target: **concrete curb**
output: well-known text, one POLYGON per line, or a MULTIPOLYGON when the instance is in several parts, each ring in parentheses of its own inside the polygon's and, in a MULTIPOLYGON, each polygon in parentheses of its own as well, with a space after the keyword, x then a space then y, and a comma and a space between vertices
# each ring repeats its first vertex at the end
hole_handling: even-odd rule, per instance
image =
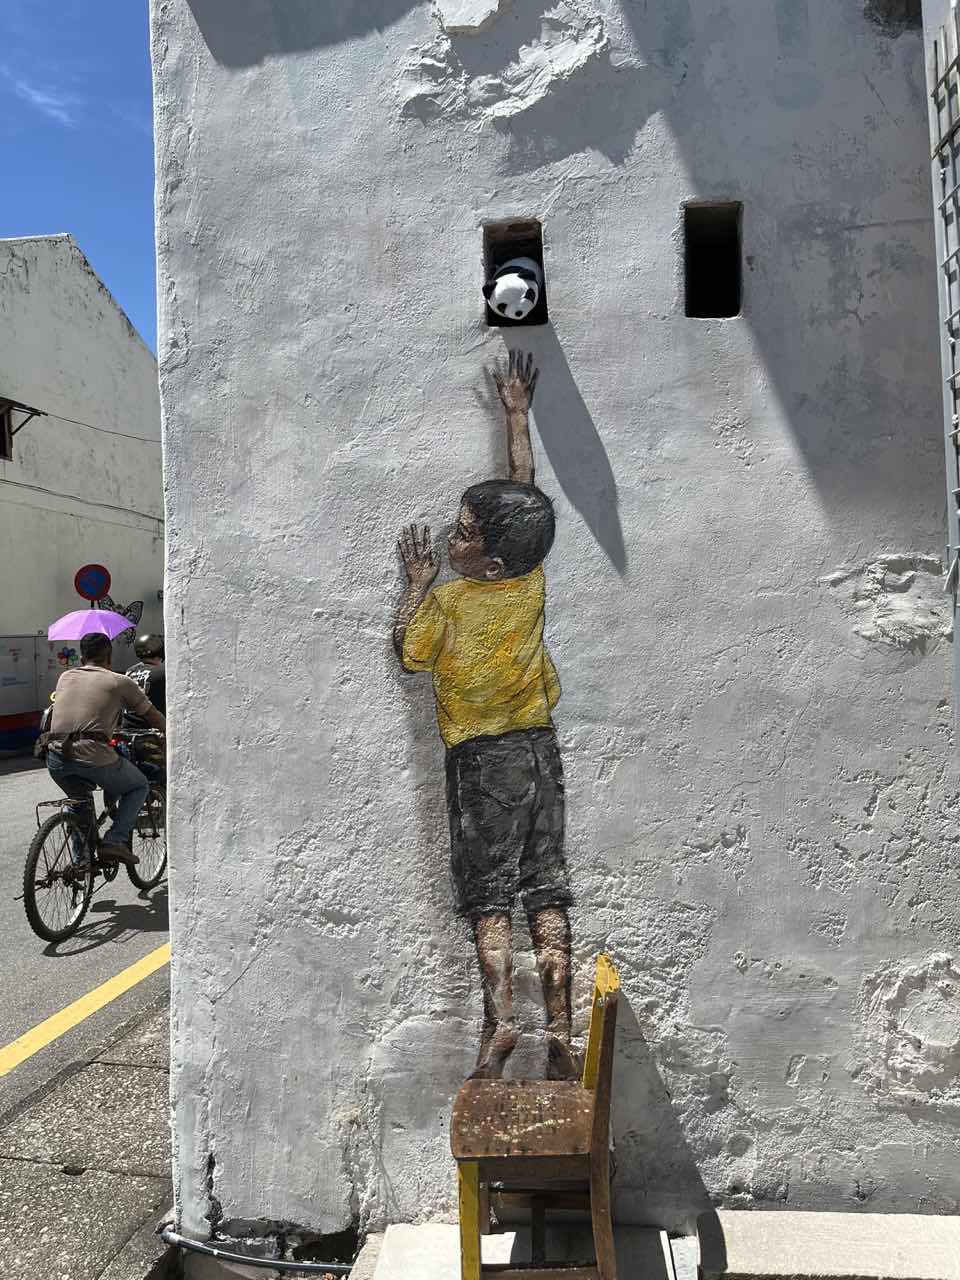
POLYGON ((151 1216, 127 1242, 99 1276, 97 1280, 174 1280, 183 1274, 178 1250, 165 1244, 159 1239, 158 1231, 161 1225, 173 1219, 173 1207, 151 1216))
POLYGON ((698 1221, 701 1280, 960 1280, 960 1216, 743 1210, 704 1213, 698 1221))
POLYGON ((369 1235, 361 1249, 354 1263, 350 1273, 349 1280, 373 1280, 374 1275, 382 1247, 384 1237, 382 1233, 369 1235))

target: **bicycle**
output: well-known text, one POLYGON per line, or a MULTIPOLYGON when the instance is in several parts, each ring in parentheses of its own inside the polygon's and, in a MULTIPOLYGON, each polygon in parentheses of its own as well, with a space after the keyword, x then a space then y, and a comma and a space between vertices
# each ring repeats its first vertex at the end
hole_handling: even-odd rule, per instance
MULTIPOLYGON (((23 898, 28 924, 39 938, 52 942, 64 941, 78 930, 88 910, 97 876, 112 882, 119 870, 119 861, 109 856, 101 857, 100 829, 114 811, 109 800, 98 816, 93 796, 95 784, 77 780, 88 794, 88 799, 60 798, 36 804, 37 832, 29 846, 24 869, 23 898), (55 807, 58 812, 41 821, 41 810, 55 807)), ((166 868, 166 782, 157 766, 136 760, 139 739, 161 737, 155 730, 141 733, 117 732, 111 743, 124 754, 129 755, 148 776, 149 791, 135 823, 132 844, 140 862, 126 868, 132 884, 141 891, 152 890, 160 881, 166 868)))

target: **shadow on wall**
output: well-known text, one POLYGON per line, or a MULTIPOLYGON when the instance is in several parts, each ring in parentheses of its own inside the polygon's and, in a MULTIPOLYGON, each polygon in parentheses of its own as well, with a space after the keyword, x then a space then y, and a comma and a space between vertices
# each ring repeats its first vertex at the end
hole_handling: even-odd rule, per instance
MULTIPOLYGON (((597 150, 618 168, 632 153, 649 117, 661 115, 687 175, 686 196, 694 199, 744 202, 744 307, 739 319, 707 319, 647 314, 642 296, 620 318, 619 352, 632 340, 640 347, 664 320, 675 326, 679 368, 691 369, 725 406, 710 423, 688 409, 691 431, 722 447, 747 467, 755 450, 762 457, 772 442, 754 427, 759 405, 777 401, 826 512, 847 523, 852 509, 904 508, 904 475, 922 473, 939 487, 942 458, 936 373, 937 321, 933 304, 918 311, 918 296, 936 296, 931 215, 927 210, 926 115, 922 46, 908 30, 916 24, 916 0, 864 0, 840 8, 833 28, 808 0, 775 0, 761 20, 771 28, 760 40, 734 39, 736 17, 731 4, 699 9, 689 0, 617 6, 629 48, 613 50, 598 12, 589 21, 559 20, 555 37, 567 58, 564 75, 554 75, 546 52, 542 76, 527 75, 517 50, 555 49, 540 33, 543 2, 516 0, 494 24, 466 35, 449 35, 446 63, 426 56, 402 107, 428 130, 438 121, 493 127, 504 138, 503 171, 527 177, 542 166, 597 150), (888 66, 898 94, 892 110, 866 86, 851 98, 850 116, 829 153, 818 139, 833 111, 834 82, 866 52, 888 66), (724 325, 749 326, 758 357, 770 375, 758 391, 730 357, 738 345, 724 325), (757 56, 768 37, 776 42, 776 75, 757 56), (926 386, 918 395, 921 350, 932 353, 926 386), (849 140, 882 134, 871 155, 849 140), (910 315, 915 339, 903 344, 903 315, 910 315), (837 49, 824 67, 824 42, 829 35, 837 49), (916 425, 914 430, 888 428, 897 421, 916 425)), ((581 207, 592 236, 616 240, 615 232, 588 218, 590 198, 571 185, 564 198, 581 207)), ((545 445, 569 452, 572 441, 557 439, 541 400, 538 419, 545 445)), ((679 234, 660 245, 662 267, 675 271, 679 234)), ((598 536, 613 562, 620 563, 608 539, 598 536)), ((580 245, 585 261, 594 245, 580 245)))
POLYGON ((614 1066, 611 1123, 615 1160, 620 1172, 611 1183, 615 1217, 618 1221, 655 1223, 675 1232, 694 1233, 699 1216, 712 1211, 711 1201, 651 1051, 622 987, 618 1006, 617 1049, 614 1066))
POLYGON ((539 438, 565 496, 580 515, 617 572, 623 577, 627 566, 627 554, 619 515, 617 485, 610 461, 589 410, 575 382, 562 348, 551 325, 502 331, 509 347, 532 352, 540 372, 533 408, 533 414, 539 438))
POLYGON ((188 0, 188 4, 210 53, 218 63, 231 67, 245 67, 255 65, 272 56, 299 52, 352 40, 373 31, 386 29, 416 6, 421 0, 188 0))
POLYGON ((493 126, 509 143, 507 171, 519 174, 595 149, 618 167, 630 156, 638 134, 649 118, 661 109, 664 89, 662 76, 649 68, 637 73, 632 82, 608 63, 600 65, 586 82, 574 78, 558 84, 548 97, 532 103, 513 118, 493 121, 493 126))
MULTIPOLYGON (((916 25, 916 0, 868 0, 841 8, 837 66, 843 66, 844 50, 875 46, 906 85, 911 110, 894 117, 878 99, 867 131, 896 130, 897 155, 887 150, 888 168, 857 165, 853 151, 832 155, 825 165, 804 134, 805 110, 829 101, 833 82, 817 60, 823 20, 807 0, 775 0, 771 16, 779 48, 778 73, 770 82, 772 144, 781 137, 791 111, 797 114, 796 146, 771 147, 760 173, 756 154, 768 144, 767 124, 755 117, 738 132, 730 129, 732 105, 726 86, 756 82, 752 42, 727 39, 724 80, 711 73, 714 31, 690 0, 676 0, 671 6, 623 4, 620 13, 637 49, 660 73, 661 108, 687 171, 691 198, 744 201, 744 303, 741 320, 689 320, 682 332, 691 365, 719 384, 726 374, 722 325, 747 323, 793 439, 828 514, 903 502, 903 477, 921 469, 938 484, 943 459, 937 377, 929 378, 929 393, 917 396, 917 352, 929 351, 934 376, 938 346, 932 214, 903 218, 872 212, 912 205, 896 196, 896 186, 908 191, 911 168, 925 199, 928 193, 926 111, 922 45, 907 30, 916 25), (915 317, 918 288, 932 301, 922 311, 909 344, 903 343, 903 314, 915 317), (883 423, 910 422, 913 429, 878 430, 878 412, 883 423), (727 98, 726 105, 704 112, 703 104, 727 98)), ((623 73, 631 86, 620 109, 640 127, 650 110, 647 67, 623 73)), ((745 446, 763 448, 748 419, 735 424, 745 446)), ((860 132, 862 117, 846 120, 844 131, 860 132)))

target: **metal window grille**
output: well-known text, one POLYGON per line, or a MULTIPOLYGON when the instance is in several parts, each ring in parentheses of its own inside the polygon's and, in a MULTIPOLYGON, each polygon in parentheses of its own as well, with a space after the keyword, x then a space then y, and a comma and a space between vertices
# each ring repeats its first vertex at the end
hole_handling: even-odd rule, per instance
MULTIPOLYGON (((939 268, 939 295, 946 467, 948 533, 946 590, 952 594, 954 630, 956 634, 960 561, 960 350, 960 149, 960 28, 957 9, 951 8, 947 22, 936 32, 928 70, 930 90, 930 126, 936 238, 939 268)), ((960 643, 954 642, 955 688, 960 694, 960 643)))

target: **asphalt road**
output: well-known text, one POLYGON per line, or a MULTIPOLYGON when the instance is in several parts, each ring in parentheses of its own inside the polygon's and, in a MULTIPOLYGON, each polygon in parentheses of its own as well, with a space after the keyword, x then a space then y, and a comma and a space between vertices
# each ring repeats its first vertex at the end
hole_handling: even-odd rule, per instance
MULTIPOLYGON (((0 1048, 109 979, 168 940, 167 891, 166 880, 146 894, 135 889, 122 868, 112 884, 97 880, 89 912, 79 932, 65 943, 49 944, 36 937, 27 923, 21 899, 23 866, 28 845, 36 828, 35 804, 59 793, 44 769, 31 760, 0 760, 0 1048)), ((159 970, 0 1078, 0 1117, 77 1064, 87 1061, 122 1027, 162 1002, 168 990, 168 966, 159 970)))

